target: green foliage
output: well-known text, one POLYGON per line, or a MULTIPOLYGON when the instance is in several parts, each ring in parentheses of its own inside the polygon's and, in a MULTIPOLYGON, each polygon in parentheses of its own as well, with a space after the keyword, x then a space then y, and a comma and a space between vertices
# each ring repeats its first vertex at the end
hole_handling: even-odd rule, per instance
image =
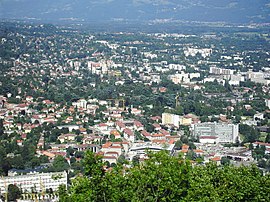
POLYGON ((164 151, 156 153, 148 153, 149 159, 141 163, 129 168, 124 167, 118 163, 112 170, 105 173, 103 169, 103 164, 100 157, 90 152, 87 153, 84 159, 85 176, 77 177, 73 182, 68 192, 62 190, 60 197, 61 201, 155 201, 248 201, 267 201, 270 196, 270 175, 263 176, 255 166, 243 167, 224 166, 220 167, 213 163, 200 166, 193 166, 186 160, 184 160, 180 157, 173 157, 164 151))
POLYGON ((83 161, 83 163, 85 171, 85 175, 89 177, 96 177, 103 176, 104 174, 103 166, 104 164, 102 162, 102 156, 98 155, 95 154, 95 153, 88 151, 85 154, 83 161))
POLYGON ((226 157, 222 157, 221 160, 221 164, 224 165, 229 165, 230 163, 230 159, 229 159, 226 157))
POLYGON ((264 145, 260 146, 261 145, 257 145, 256 147, 252 152, 252 154, 253 158, 258 159, 260 159, 264 157, 266 148, 264 145))
POLYGON ((16 199, 19 199, 21 195, 21 192, 17 186, 12 184, 9 184, 8 187, 8 201, 16 201, 16 199))
POLYGON ((265 139, 266 144, 267 143, 270 143, 270 133, 268 133, 265 139))
POLYGON ((53 172, 58 172, 68 170, 70 166, 69 165, 66 159, 62 156, 57 156, 54 160, 52 165, 49 169, 48 167, 48 171, 53 172))
POLYGON ((214 82, 206 82, 205 85, 205 91, 209 93, 218 93, 227 92, 228 90, 229 89, 225 87, 219 83, 215 80, 214 82))
POLYGON ((246 125, 247 124, 240 124, 239 127, 239 131, 244 137, 243 143, 244 142, 254 142, 259 139, 259 136, 260 134, 254 127, 246 125))

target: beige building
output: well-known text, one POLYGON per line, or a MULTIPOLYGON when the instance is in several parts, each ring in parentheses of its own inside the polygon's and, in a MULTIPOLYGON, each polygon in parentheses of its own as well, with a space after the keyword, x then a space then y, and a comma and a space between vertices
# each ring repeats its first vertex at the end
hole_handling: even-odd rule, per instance
POLYGON ((162 116, 162 124, 164 125, 169 124, 176 125, 174 126, 179 127, 180 120, 180 116, 178 115, 167 113, 163 113, 162 116))

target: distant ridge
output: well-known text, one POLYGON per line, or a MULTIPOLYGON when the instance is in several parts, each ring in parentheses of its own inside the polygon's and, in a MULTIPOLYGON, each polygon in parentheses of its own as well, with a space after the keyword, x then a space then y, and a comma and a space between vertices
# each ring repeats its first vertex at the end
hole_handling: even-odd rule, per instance
POLYGON ((270 23, 270 4, 269 0, 195 0, 56 0, 0 0, 0 18, 11 19, 28 19, 42 21, 49 21, 53 22, 62 21, 77 21, 86 22, 93 21, 97 22, 102 21, 124 21, 126 20, 131 21, 172 20, 195 21, 219 22, 236 23, 270 23))

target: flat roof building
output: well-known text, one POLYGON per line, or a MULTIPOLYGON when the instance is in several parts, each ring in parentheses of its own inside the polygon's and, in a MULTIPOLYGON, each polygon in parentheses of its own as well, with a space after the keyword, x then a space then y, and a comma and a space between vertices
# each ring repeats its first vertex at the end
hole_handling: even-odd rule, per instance
POLYGON ((52 189, 53 191, 57 191, 59 186, 64 184, 67 188, 67 174, 64 170, 64 172, 60 172, 40 173, 32 173, 24 175, 10 176, 1 177, 0 180, 0 190, 1 194, 6 192, 8 185, 12 184, 17 186, 20 190, 21 189, 22 193, 30 193, 34 191, 35 192, 40 193, 47 189, 52 189))
POLYGON ((207 123, 199 123, 194 125, 193 134, 195 136, 200 138, 202 136, 206 137, 210 136, 212 137, 216 137, 216 139, 215 143, 233 143, 237 141, 239 137, 239 125, 237 124, 230 124, 206 122, 207 123))

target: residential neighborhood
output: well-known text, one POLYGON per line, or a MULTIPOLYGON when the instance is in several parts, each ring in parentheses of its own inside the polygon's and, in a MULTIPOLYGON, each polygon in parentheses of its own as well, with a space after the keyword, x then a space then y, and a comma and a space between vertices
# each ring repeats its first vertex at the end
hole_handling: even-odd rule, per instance
POLYGON ((68 179, 73 179, 82 174, 85 169, 82 165, 86 151, 90 151, 101 157, 105 165, 104 169, 107 173, 119 163, 127 167, 143 163, 152 152, 165 151, 171 156, 180 156, 186 160, 190 160, 194 166, 214 162, 220 165, 229 164, 237 166, 244 165, 255 165, 266 173, 270 171, 270 67, 269 46, 263 45, 262 41, 269 45, 269 34, 262 30, 252 33, 237 30, 231 33, 216 32, 191 34, 161 33, 132 33, 128 32, 102 33, 92 33, 71 27, 42 24, 10 23, 0 22, 7 30, 0 35, 0 63, 1 67, 0 86, 0 172, 3 177, 0 181, 1 194, 7 191, 7 183, 14 182, 24 192, 32 192, 26 182, 31 178, 41 180, 36 189, 55 192, 60 184, 68 187, 68 179), (48 184, 43 175, 53 175, 54 171, 65 175, 61 182, 55 181, 57 187, 48 184), (234 41, 228 41, 228 34, 234 41), (29 176, 24 180, 23 175, 29 176))

